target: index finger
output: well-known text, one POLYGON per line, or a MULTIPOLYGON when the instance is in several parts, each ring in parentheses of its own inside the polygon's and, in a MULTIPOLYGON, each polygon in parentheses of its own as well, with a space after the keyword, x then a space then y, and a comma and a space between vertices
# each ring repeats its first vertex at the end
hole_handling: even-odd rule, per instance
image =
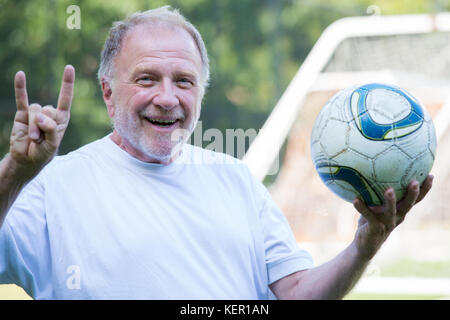
POLYGON ((24 71, 20 71, 16 73, 14 81, 15 93, 16 104, 18 111, 27 111, 28 109, 28 98, 26 88, 26 77, 24 71))
POLYGON ((420 187, 420 190, 419 195, 416 201, 416 203, 420 202, 427 194, 430 190, 432 186, 434 177, 433 175, 428 175, 427 177, 420 187))
POLYGON ((75 70, 73 66, 67 65, 64 70, 61 87, 58 99, 57 110, 62 111, 69 111, 71 106, 73 94, 73 90, 75 78, 75 70))

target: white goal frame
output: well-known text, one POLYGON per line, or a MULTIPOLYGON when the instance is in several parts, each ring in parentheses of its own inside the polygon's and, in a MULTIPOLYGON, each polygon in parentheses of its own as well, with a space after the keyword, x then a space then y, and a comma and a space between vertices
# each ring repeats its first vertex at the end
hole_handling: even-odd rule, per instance
MULTIPOLYGON (((249 148, 243 159, 255 176, 261 180, 267 175, 294 123, 302 107, 302 103, 306 95, 340 43, 344 40, 352 37, 383 36, 409 34, 423 34, 437 32, 450 32, 450 13, 445 12, 432 15, 427 14, 413 15, 371 16, 363 17, 349 17, 338 20, 326 28, 308 55, 267 119, 263 126, 249 148)), ((436 130, 443 133, 450 123, 450 117, 440 118, 439 129, 436 122, 436 130)))

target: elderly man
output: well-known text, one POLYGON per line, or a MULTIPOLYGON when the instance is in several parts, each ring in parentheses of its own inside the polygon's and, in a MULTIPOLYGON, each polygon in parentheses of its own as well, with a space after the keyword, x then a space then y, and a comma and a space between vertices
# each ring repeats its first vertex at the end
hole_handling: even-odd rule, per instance
POLYGON ((431 176, 420 189, 417 181, 411 181, 406 198, 397 203, 392 189, 385 190, 385 206, 369 208, 356 199, 354 206, 362 215, 354 240, 340 255, 323 265, 314 268, 310 255, 298 247, 286 220, 271 198, 265 187, 251 175, 245 165, 238 160, 205 150, 185 143, 199 118, 202 100, 209 77, 208 57, 201 37, 197 30, 176 11, 165 7, 132 15, 124 21, 114 24, 104 47, 99 73, 104 100, 115 129, 111 134, 64 156, 54 157, 68 124, 75 76, 74 67, 66 66, 56 108, 28 103, 24 72, 17 72, 15 82, 17 111, 11 136, 10 150, 0 164, 0 196, 2 225, 0 231, 0 282, 18 284, 35 299, 265 299, 274 297, 292 299, 341 298, 351 289, 381 245, 414 204, 422 199, 431 187, 431 176))

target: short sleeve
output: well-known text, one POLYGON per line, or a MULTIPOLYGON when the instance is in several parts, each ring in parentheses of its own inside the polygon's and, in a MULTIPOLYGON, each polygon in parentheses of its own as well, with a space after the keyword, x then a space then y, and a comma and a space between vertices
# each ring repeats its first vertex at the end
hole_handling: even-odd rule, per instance
POLYGON ((51 269, 47 228, 45 216, 44 189, 39 180, 36 178, 25 186, 8 212, 4 222, 0 230, 0 283, 13 283, 23 288, 32 297, 39 297, 41 293, 48 291, 48 275, 51 269))
POLYGON ((9 273, 10 265, 11 260, 8 258, 10 250, 9 246, 10 244, 9 240, 11 237, 11 232, 8 223, 5 222, 0 229, 0 284, 9 284, 14 283, 14 280, 10 277, 9 273))
POLYGON ((288 275, 298 271, 314 267, 313 261, 311 256, 307 251, 300 248, 294 236, 291 228, 286 218, 271 196, 269 192, 263 184, 258 181, 255 181, 257 193, 257 197, 262 205, 259 218, 261 222, 265 249, 265 257, 268 275, 268 282, 270 284, 288 275))

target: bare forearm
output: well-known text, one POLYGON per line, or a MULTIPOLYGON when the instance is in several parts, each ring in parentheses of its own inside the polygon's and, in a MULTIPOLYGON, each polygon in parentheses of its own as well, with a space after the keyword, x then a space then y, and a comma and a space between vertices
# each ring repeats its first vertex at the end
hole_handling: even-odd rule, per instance
POLYGON ((333 259, 326 263, 317 267, 307 270, 298 273, 295 289, 291 291, 294 295, 290 298, 297 299, 342 299, 354 286, 360 278, 370 261, 366 258, 359 256, 356 246, 353 241, 346 249, 333 259))
POLYGON ((353 242, 342 252, 332 260, 315 268, 294 273, 278 280, 270 285, 272 292, 280 299, 341 299, 350 291, 360 278, 372 258, 386 240, 394 228, 401 223, 414 204, 422 200, 432 187, 433 176, 429 175, 420 187, 417 181, 411 181, 408 186, 408 192, 404 199, 397 202, 392 188, 388 188, 384 194, 384 204, 376 207, 367 207, 360 199, 355 199, 354 206, 361 215, 353 242))
POLYGON ((26 183, 32 178, 25 175, 23 170, 20 170, 20 168, 11 157, 8 153, 0 162, 0 227, 9 209, 16 199, 21 190, 26 183))

